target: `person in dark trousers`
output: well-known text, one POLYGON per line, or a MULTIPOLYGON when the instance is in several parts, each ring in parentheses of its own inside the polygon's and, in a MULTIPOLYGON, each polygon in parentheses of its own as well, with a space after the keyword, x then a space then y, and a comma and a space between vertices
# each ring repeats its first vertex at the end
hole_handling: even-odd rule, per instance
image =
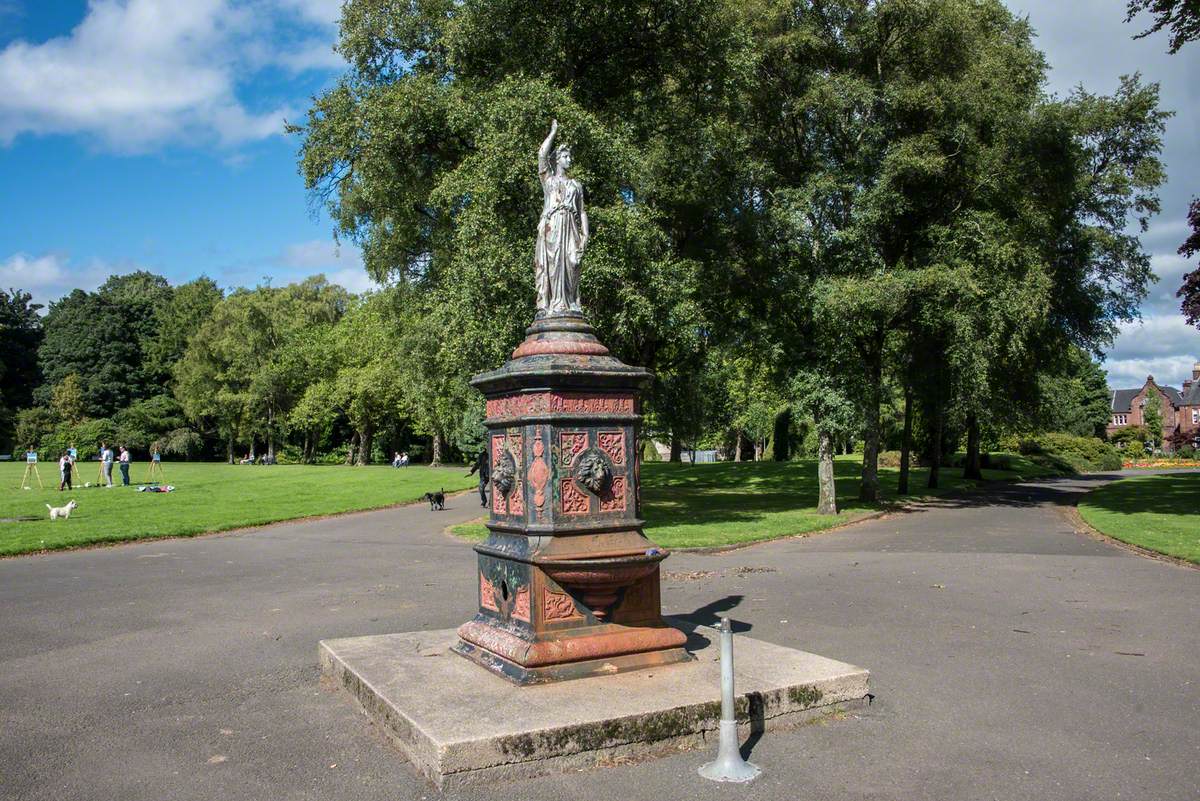
POLYGON ((475 462, 472 466, 467 475, 478 472, 479 478, 479 491, 482 507, 488 507, 488 487, 490 480, 490 463, 486 449, 481 451, 475 462))
POLYGON ((131 460, 131 455, 125 446, 120 446, 119 465, 122 478, 122 486, 130 486, 130 481, 129 475, 131 460))
POLYGON ((59 491, 68 490, 72 490, 72 462, 70 454, 64 451, 59 461, 60 474, 61 478, 59 491))

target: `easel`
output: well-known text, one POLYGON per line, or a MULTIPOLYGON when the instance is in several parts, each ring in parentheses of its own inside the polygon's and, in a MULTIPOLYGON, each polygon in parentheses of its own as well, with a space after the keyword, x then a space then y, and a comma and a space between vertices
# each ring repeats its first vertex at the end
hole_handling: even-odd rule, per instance
POLYGON ((165 480, 161 463, 161 455, 156 451, 151 452, 151 458, 146 484, 154 483, 152 478, 157 474, 160 483, 165 480))
POLYGON ((77 467, 78 452, 76 448, 73 446, 67 449, 71 460, 70 466, 73 484, 77 485, 81 485, 81 483, 77 467))
POLYGON ((31 472, 37 479, 39 488, 44 490, 44 486, 40 477, 37 464, 38 457, 36 452, 31 451, 26 453, 26 467, 21 484, 21 489, 33 489, 29 479, 31 472))

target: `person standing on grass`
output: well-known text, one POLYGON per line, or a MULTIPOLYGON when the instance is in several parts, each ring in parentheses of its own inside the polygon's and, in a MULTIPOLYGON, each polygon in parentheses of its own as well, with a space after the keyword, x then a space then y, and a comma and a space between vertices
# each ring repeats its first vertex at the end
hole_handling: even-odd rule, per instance
POLYGON ((480 453, 477 459, 468 472, 468 476, 474 473, 478 472, 479 478, 479 491, 482 507, 488 507, 488 485, 490 481, 490 461, 488 457, 488 453, 485 448, 480 453))
POLYGON ((102 473, 106 488, 111 488, 113 484, 112 472, 114 455, 112 449, 108 447, 106 443, 101 443, 101 450, 100 457, 101 459, 102 473))
POLYGON ((130 486, 130 481, 129 476, 131 459, 130 454, 125 446, 120 446, 119 464, 122 478, 122 486, 130 486))
POLYGON ((68 490, 72 490, 72 460, 69 452, 64 451, 59 461, 60 475, 61 475, 59 491, 68 490))

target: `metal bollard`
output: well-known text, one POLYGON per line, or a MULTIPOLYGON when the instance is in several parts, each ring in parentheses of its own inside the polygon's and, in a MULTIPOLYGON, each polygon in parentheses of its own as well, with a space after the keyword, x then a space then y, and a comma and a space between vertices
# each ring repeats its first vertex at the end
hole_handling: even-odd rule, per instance
POLYGON ((719 727, 719 746, 717 758, 698 769, 700 776, 714 781, 729 782, 748 782, 760 775, 760 768, 742 759, 739 748, 734 703, 733 637, 729 619, 722 617, 720 626, 721 642, 721 670, 722 712, 719 727))

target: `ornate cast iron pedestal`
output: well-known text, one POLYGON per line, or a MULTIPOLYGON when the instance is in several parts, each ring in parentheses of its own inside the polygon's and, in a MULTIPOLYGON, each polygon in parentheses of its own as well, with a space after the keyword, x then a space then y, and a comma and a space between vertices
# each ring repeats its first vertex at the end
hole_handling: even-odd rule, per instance
POLYGON ((540 318, 527 331, 527 337, 503 368, 476 376, 471 383, 485 395, 493 487, 488 540, 478 546, 479 611, 460 631, 455 651, 515 682, 529 684, 633 670, 687 660, 684 633, 663 623, 660 610, 659 563, 669 554, 651 543, 641 531, 637 442, 639 394, 651 377, 647 370, 622 364, 599 342, 581 314, 540 318))

